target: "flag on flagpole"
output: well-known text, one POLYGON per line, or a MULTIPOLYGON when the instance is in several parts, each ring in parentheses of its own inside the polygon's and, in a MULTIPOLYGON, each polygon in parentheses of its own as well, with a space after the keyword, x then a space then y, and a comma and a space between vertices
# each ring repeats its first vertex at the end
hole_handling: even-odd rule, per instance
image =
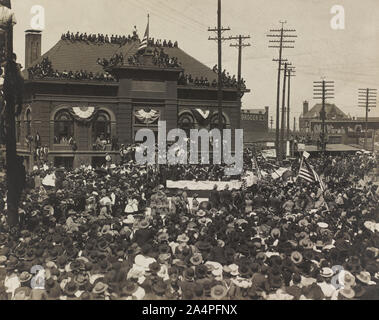
POLYGON ((148 21, 146 29, 143 40, 142 40, 140 45, 138 49, 138 53, 139 52, 146 49, 148 47, 149 33, 149 14, 148 17, 148 21))
POLYGON ((309 182, 315 182, 319 184, 322 191, 324 192, 326 189, 326 187, 319 175, 317 173, 307 161, 306 159, 303 159, 301 166, 299 171, 298 178, 301 178, 309 182))
POLYGON ((304 158, 301 164, 298 176, 298 178, 301 178, 309 182, 315 182, 315 179, 312 168, 310 166, 306 160, 304 158))

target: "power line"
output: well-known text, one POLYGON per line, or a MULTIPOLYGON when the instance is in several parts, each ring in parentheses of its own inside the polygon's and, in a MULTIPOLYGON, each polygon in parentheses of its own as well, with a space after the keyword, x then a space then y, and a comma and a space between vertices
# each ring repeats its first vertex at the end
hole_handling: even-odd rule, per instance
POLYGON ((284 29, 284 25, 288 21, 281 21, 281 29, 271 29, 270 32, 272 32, 266 36, 274 39, 280 39, 278 40, 269 40, 269 48, 279 48, 279 58, 276 60, 278 63, 277 93, 276 118, 276 145, 277 159, 283 160, 282 159, 279 131, 280 127, 279 123, 280 107, 280 92, 281 70, 282 62, 284 61, 282 57, 283 49, 294 48, 293 43, 296 41, 287 39, 293 39, 298 36, 292 33, 297 31, 293 29, 284 29))

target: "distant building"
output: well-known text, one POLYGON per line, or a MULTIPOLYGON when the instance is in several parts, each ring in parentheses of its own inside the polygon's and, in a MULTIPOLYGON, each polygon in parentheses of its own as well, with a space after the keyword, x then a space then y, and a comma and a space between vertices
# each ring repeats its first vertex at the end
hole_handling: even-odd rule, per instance
MULTIPOLYGON (((309 111, 309 102, 304 100, 303 107, 303 112, 299 119, 299 126, 300 132, 305 133, 311 133, 311 127, 310 125, 312 121, 317 120, 321 120, 320 113, 322 109, 322 103, 317 104, 309 111)), ((328 104, 328 102, 325 106, 326 120, 348 120, 351 118, 346 114, 334 104, 328 104)))
POLYGON ((269 107, 266 106, 264 109, 241 109, 241 127, 244 131, 244 143, 263 142, 273 140, 269 133, 269 107))
MULTIPOLYGON (((334 104, 326 104, 326 112, 325 129, 327 136, 327 140, 329 144, 349 144, 362 145, 362 142, 365 136, 365 117, 352 118, 347 115, 334 104)), ((306 100, 303 105, 303 113, 300 117, 299 122, 300 128, 300 132, 307 137, 307 144, 315 144, 319 138, 322 128, 322 121, 320 115, 322 104, 317 104, 310 110, 308 110, 309 104, 306 100)), ((368 117, 368 139, 372 139, 375 135, 375 131, 379 129, 379 118, 372 118, 368 117)))

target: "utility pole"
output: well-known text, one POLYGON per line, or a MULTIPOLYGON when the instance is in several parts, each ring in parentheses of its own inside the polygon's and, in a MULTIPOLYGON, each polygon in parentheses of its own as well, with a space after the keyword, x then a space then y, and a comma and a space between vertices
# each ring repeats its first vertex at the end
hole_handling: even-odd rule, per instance
POLYGON ((325 126, 326 114, 325 107, 327 98, 328 99, 333 99, 334 97, 334 81, 327 81, 324 80, 320 81, 314 81, 314 99, 321 99, 322 101, 322 108, 320 113, 320 117, 322 121, 320 138, 321 142, 321 146, 322 152, 326 152, 326 137, 325 126))
POLYGON ((291 84, 291 77, 292 77, 296 76, 295 71, 295 67, 293 66, 289 66, 291 67, 287 67, 288 88, 287 98, 287 127, 286 140, 289 141, 290 137, 290 102, 291 84))
MULTIPOLYGON (((238 44, 230 44, 231 47, 237 47, 238 49, 238 80, 237 78, 238 84, 238 94, 237 92, 240 107, 241 109, 242 105, 241 100, 243 95, 242 90, 242 49, 246 47, 250 47, 252 45, 249 43, 245 44, 244 45, 243 40, 250 39, 250 36, 246 36, 238 35, 240 36, 233 37, 229 37, 230 40, 238 40, 238 44)), ((240 129, 240 124, 238 126, 240 129)))
MULTIPOLYGON (((23 187, 25 181, 21 181, 22 165, 21 158, 17 156, 15 124, 15 116, 21 112, 23 93, 23 80, 13 52, 13 27, 14 23, 13 16, 10 16, 6 25, 2 26, 5 31, 5 43, 6 61, 0 61, 1 63, 5 63, 5 73, 3 89, 5 104, 5 126, 6 132, 5 136, 6 144, 6 160, 7 192, 7 221, 11 232, 19 226, 18 213, 18 206, 23 187), (18 108, 16 112, 16 104, 18 108)), ((11 9, 11 5, 10 1, 2 1, 0 5, 11 9)))
MULTIPOLYGON (((280 138, 280 142, 282 158, 285 153, 286 148, 286 144, 284 141, 284 132, 287 126, 287 131, 288 133, 289 123, 289 112, 288 112, 286 107, 285 106, 285 100, 286 94, 285 96, 286 86, 286 80, 288 77, 288 73, 290 69, 292 64, 288 62, 285 62, 284 65, 285 66, 281 71, 285 72, 284 73, 283 96, 282 94, 282 108, 281 121, 280 138), (287 115, 287 124, 286 121, 286 113, 287 115)), ((289 105, 289 90, 288 92, 288 99, 287 101, 289 105)), ((288 134, 287 136, 287 141, 288 139, 288 134)))
POLYGON ((271 131, 273 128, 273 123, 274 121, 272 115, 271 118, 270 123, 271 131))
POLYGON ((285 95, 286 89, 286 78, 288 63, 284 63, 284 79, 283 84, 282 103, 282 112, 281 119, 280 138, 280 155, 279 160, 282 161, 285 157, 286 151, 285 153, 285 148, 283 144, 284 140, 285 114, 285 101, 286 93, 285 95))
MULTIPOLYGON (((221 22, 222 18, 221 5, 221 0, 218 0, 218 5, 217 18, 218 24, 217 28, 208 28, 208 32, 217 32, 217 37, 209 37, 209 40, 217 40, 218 46, 218 121, 219 129, 222 135, 223 125, 223 117, 222 112, 223 94, 222 63, 222 41, 229 40, 229 38, 222 37, 222 32, 231 30, 228 28, 223 28, 221 22)), ((221 154, 223 154, 223 141, 221 141, 221 154)))
POLYGON ((229 40, 238 40, 238 44, 230 44, 230 47, 234 47, 238 48, 239 53, 238 58, 238 86, 239 94, 241 94, 242 80, 242 49, 246 47, 250 47, 252 45, 249 43, 245 44, 244 45, 243 40, 250 39, 250 36, 246 36, 238 35, 240 36, 233 37, 229 37, 229 40))
POLYGON ((294 117, 294 121, 293 128, 294 133, 296 133, 296 117, 294 117))
POLYGON ((372 108, 376 107, 377 93, 377 89, 373 89, 368 88, 364 89, 359 89, 358 92, 358 105, 359 107, 363 107, 366 109, 365 120, 365 132, 364 149, 366 150, 368 149, 367 145, 368 131, 368 113, 370 112, 370 108, 372 108))
POLYGON ((288 38, 295 38, 298 36, 291 34, 287 34, 292 32, 296 32, 296 30, 290 29, 284 29, 284 24, 288 22, 285 21, 280 21, 281 25, 281 29, 270 29, 271 34, 266 35, 271 38, 279 38, 279 40, 269 40, 269 48, 279 48, 279 58, 272 61, 278 61, 278 67, 277 90, 277 94, 276 117, 276 146, 277 160, 282 158, 280 153, 281 153, 280 141, 279 131, 280 127, 279 123, 280 119, 280 92, 281 70, 282 62, 286 60, 282 58, 283 49, 288 48, 294 48, 292 44, 296 41, 292 40, 285 40, 288 38))

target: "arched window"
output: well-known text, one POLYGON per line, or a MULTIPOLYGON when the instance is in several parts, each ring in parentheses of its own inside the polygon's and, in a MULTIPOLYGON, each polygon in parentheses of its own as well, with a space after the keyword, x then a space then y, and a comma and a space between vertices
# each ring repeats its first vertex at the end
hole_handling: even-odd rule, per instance
POLYGON ((25 123, 26 133, 26 137, 29 137, 31 134, 31 110, 29 109, 27 109, 25 116, 25 123))
MULTIPOLYGON (((213 129, 219 129, 219 114, 217 113, 211 117, 210 127, 211 131, 213 129)), ((222 128, 225 129, 226 129, 228 124, 227 120, 223 114, 222 116, 223 125, 222 128)))
POLYGON ((95 143, 103 145, 110 144, 112 136, 111 135, 111 120, 109 114, 104 111, 100 111, 97 116, 93 124, 92 132, 92 136, 95 143))
POLYGON ((185 131, 188 138, 190 135, 190 130, 195 128, 195 120, 191 113, 183 113, 179 118, 178 125, 179 123, 179 128, 185 131))
POLYGON ((66 110, 62 110, 55 115, 54 124, 54 143, 57 144, 69 145, 74 135, 74 121, 72 117, 68 111, 66 110))

